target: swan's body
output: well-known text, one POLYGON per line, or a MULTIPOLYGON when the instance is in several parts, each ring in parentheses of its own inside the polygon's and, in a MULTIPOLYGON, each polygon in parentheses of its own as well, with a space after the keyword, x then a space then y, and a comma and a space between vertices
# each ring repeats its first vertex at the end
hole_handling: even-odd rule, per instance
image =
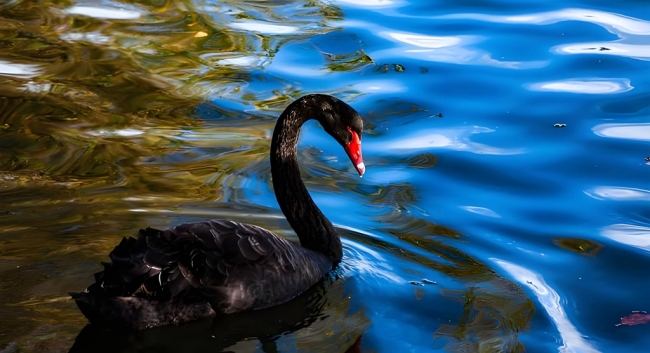
POLYGON ((215 220, 181 225, 164 231, 149 228, 140 231, 138 238, 124 239, 110 254, 111 262, 104 263, 105 270, 96 274, 96 281, 85 292, 72 294, 82 312, 92 322, 140 329, 190 321, 213 316, 218 313, 231 313, 274 306, 289 301, 319 281, 342 257, 342 248, 340 240, 332 225, 313 202, 299 176, 296 154, 296 147, 300 126, 309 118, 316 118, 323 126, 345 149, 359 173, 363 174, 365 167, 361 158, 360 140, 362 121, 356 111, 338 99, 323 95, 310 95, 293 102, 282 114, 276 125, 271 146, 271 162, 274 188, 280 207, 300 239, 301 245, 297 245, 262 228, 252 225, 223 220, 215 220))

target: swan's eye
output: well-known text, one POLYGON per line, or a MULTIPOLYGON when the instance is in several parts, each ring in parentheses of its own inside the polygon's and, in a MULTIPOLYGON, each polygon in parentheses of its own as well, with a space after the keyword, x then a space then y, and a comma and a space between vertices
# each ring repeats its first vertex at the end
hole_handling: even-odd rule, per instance
POLYGON ((355 141, 360 141, 361 137, 362 134, 360 130, 354 127, 350 126, 346 126, 346 129, 350 134, 351 141, 357 140, 355 141))

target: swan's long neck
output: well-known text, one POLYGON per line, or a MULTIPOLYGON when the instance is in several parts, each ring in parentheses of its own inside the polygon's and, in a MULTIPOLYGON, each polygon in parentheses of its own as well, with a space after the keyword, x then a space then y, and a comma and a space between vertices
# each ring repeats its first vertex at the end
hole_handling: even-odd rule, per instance
POLYGON ((281 209, 291 226, 297 234, 303 247, 322 253, 336 263, 342 259, 342 247, 340 239, 331 223, 314 203, 301 178, 297 158, 297 145, 300 129, 303 123, 312 118, 317 118, 321 113, 318 109, 314 96, 306 96, 292 103, 281 115, 276 124, 272 140, 270 157, 273 182, 276 198, 281 209))

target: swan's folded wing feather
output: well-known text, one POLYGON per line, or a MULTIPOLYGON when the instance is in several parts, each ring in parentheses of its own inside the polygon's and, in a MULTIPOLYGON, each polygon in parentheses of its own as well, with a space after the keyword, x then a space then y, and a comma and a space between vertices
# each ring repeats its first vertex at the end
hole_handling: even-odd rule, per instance
POLYGON ((248 237, 243 237, 238 240, 238 247, 241 254, 245 259, 251 261, 255 261, 259 259, 263 254, 257 252, 255 248, 252 246, 251 241, 252 236, 248 237))
POLYGON ((139 296, 161 301, 180 296, 185 301, 210 302, 216 310, 231 312, 277 304, 296 295, 296 289, 304 290, 314 283, 328 269, 326 260, 309 256, 306 250, 267 230, 256 226, 228 221, 215 220, 185 224, 163 231, 150 228, 141 231, 138 239, 133 238, 125 239, 110 254, 111 262, 107 263, 104 271, 96 275, 96 283, 89 287, 89 291, 108 296, 139 296), (307 274, 295 277, 298 268, 307 274), (267 293, 271 287, 274 294, 267 293), (244 292, 248 293, 240 299, 244 292))

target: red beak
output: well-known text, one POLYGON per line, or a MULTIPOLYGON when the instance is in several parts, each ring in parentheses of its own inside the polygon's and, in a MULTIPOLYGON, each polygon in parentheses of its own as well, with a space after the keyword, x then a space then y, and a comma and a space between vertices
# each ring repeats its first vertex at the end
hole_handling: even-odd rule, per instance
POLYGON ((362 159, 361 147, 361 143, 359 135, 355 132, 348 126, 348 130, 352 136, 352 140, 343 147, 361 177, 365 171, 365 166, 362 159))

